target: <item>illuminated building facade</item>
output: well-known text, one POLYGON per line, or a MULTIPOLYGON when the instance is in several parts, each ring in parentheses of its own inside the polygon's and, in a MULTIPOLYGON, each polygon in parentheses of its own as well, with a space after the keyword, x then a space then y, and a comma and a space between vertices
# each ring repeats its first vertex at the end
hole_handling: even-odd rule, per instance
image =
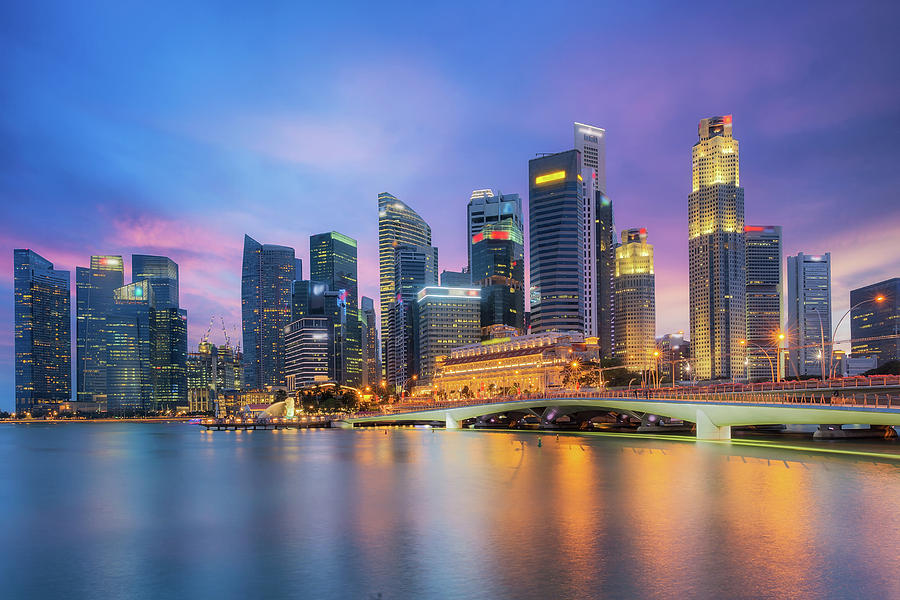
POLYGON ((360 320, 363 334, 363 386, 370 386, 374 388, 380 384, 381 374, 377 325, 373 299, 363 295, 361 302, 360 320))
POLYGON ((509 325, 524 333, 524 318, 524 253, 523 232, 513 219, 504 219, 498 222, 487 224, 470 240, 472 259, 471 271, 473 284, 481 287, 481 327, 488 328, 495 325, 509 325))
POLYGON ((466 287, 472 285, 472 277, 467 266, 460 271, 455 271, 443 270, 440 274, 440 285, 446 287, 466 287))
POLYGON ((291 302, 292 284, 296 277, 297 263, 293 248, 278 245, 262 244, 245 234, 242 267, 242 318, 245 388, 256 389, 284 384, 284 328, 290 323, 292 307, 291 302))
POLYGON ((107 410, 113 415, 124 415, 152 410, 154 406, 153 342, 155 330, 154 308, 155 304, 154 294, 149 282, 145 280, 121 286, 114 291, 114 306, 106 321, 104 337, 107 348, 107 410))
POLYGON ((107 316, 111 313, 115 304, 114 291, 124 285, 124 265, 122 257, 117 255, 93 255, 90 260, 90 267, 76 267, 76 398, 79 402, 102 401, 106 399, 106 374, 107 352, 104 336, 107 316))
POLYGON ((437 374, 434 380, 435 391, 452 398, 475 397, 497 394, 539 394, 563 388, 563 369, 574 360, 597 359, 600 352, 596 345, 586 344, 584 337, 580 332, 548 332, 507 338, 499 338, 452 349, 447 357, 437 360, 437 374))
POLYGON ((616 320, 615 325, 616 355, 621 358, 628 369, 634 371, 643 371, 655 368, 657 357, 654 356, 655 347, 655 280, 653 246, 647 242, 647 233, 645 228, 624 230, 621 234, 621 243, 615 250, 616 258, 615 262, 614 291, 616 320))
POLYGON ((70 313, 70 279, 68 271, 55 270, 52 263, 30 249, 14 249, 14 312, 16 412, 37 412, 52 408, 71 399, 71 336, 70 313))
POLYGON ((697 379, 731 378, 744 375, 744 347, 740 343, 746 336, 746 272, 744 242, 744 189, 740 186, 739 169, 739 143, 732 135, 732 115, 703 118, 698 126, 699 140, 692 148, 692 190, 688 201, 689 231, 689 264, 690 336, 697 379))
POLYGON ((602 356, 612 357, 614 346, 614 311, 613 280, 615 233, 613 219, 612 203, 607 194, 605 156, 606 133, 604 129, 580 123, 574 123, 574 148, 581 153, 583 197, 582 216, 584 283, 584 330, 586 337, 599 337, 602 356))
POLYGON ((778 226, 744 226, 746 266, 746 309, 747 313, 746 334, 746 375, 749 381, 770 381, 774 370, 776 377, 781 368, 777 364, 780 360, 778 335, 783 329, 782 301, 783 279, 782 256, 782 228, 778 226))
POLYGON ((212 410, 222 395, 227 391, 240 390, 242 384, 241 361, 241 353, 227 343, 223 345, 215 345, 208 342, 200 342, 197 352, 188 354, 187 371, 189 411, 194 412, 207 412, 212 410))
POLYGON ((890 361, 900 359, 900 291, 900 277, 887 280, 852 290, 850 294, 850 306, 854 308, 850 312, 851 338, 851 352, 854 357, 876 357, 878 367, 890 361), (875 301, 880 297, 884 297, 882 301, 875 301))
POLYGON ((386 376, 397 369, 391 364, 392 354, 391 347, 396 343, 391 335, 392 329, 391 320, 395 312, 395 307, 398 297, 395 289, 396 275, 396 248, 401 245, 431 246, 431 228, 420 216, 407 205, 389 193, 380 193, 378 197, 379 233, 379 263, 380 311, 382 342, 382 357, 386 376))
POLYGON ((291 323, 285 330, 286 348, 286 381, 288 389, 292 391, 333 380, 330 375, 330 363, 333 358, 331 335, 333 327, 331 319, 326 317, 305 316, 291 323))
MULTIPOLYGON (((520 231, 524 231, 524 222, 522 214, 522 202, 518 194, 505 194, 489 189, 479 189, 472 192, 467 208, 468 272, 474 274, 473 249, 473 240, 486 226, 495 225, 504 220, 511 220, 520 231)), ((468 281, 444 282, 442 278, 441 286, 469 286, 475 279, 468 281)))
POLYGON ((805 376, 822 376, 822 363, 827 365, 831 339, 831 299, 830 252, 823 255, 808 255, 801 252, 796 256, 789 256, 787 260, 788 310, 787 329, 790 365, 788 375, 805 376), (823 344, 826 355, 823 359, 823 344))
POLYGON ((530 329, 533 334, 554 331, 572 331, 582 333, 584 328, 583 304, 584 290, 584 276, 583 193, 580 152, 573 150, 539 157, 529 161, 529 239, 531 295, 530 329))
POLYGON ((165 256, 142 255, 132 255, 132 282, 147 280, 153 289, 155 302, 158 309, 179 308, 179 272, 177 263, 165 256))
POLYGON ((418 326, 419 324, 418 343, 420 363, 419 383, 426 385, 431 383, 436 372, 436 361, 438 357, 448 355, 452 348, 476 343, 481 339, 482 305, 479 288, 434 287, 428 286, 418 292, 417 298, 418 326))
POLYGON ((661 379, 671 380, 674 371, 675 381, 688 381, 692 378, 690 363, 690 341, 685 339, 683 331, 678 333, 666 334, 657 340, 656 345, 660 354, 658 362, 661 379))
POLYGON ((395 281, 393 288, 396 294, 395 300, 391 305, 392 314, 390 320, 389 340, 387 346, 386 378, 390 386, 405 386, 414 374, 418 376, 420 367, 418 343, 417 298, 419 291, 425 287, 437 285, 437 271, 438 249, 431 246, 399 245, 395 249, 394 269, 395 281))

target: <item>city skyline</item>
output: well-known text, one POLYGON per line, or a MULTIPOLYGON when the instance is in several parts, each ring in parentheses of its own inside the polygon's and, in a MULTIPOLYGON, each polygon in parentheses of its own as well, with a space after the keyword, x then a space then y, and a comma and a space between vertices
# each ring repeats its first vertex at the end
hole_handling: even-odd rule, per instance
MULTIPOLYGON (((895 255, 876 251, 900 231, 900 213, 890 204, 897 177, 889 167, 898 157, 888 133, 896 129, 900 88, 887 73, 898 43, 885 37, 890 16, 870 8, 858 14, 831 9, 805 19, 793 40, 778 39, 797 7, 788 7, 783 22, 760 33, 760 12, 727 15, 736 33, 733 47, 719 49, 715 41, 690 40, 689 14, 670 15, 685 28, 603 72, 614 86, 579 82, 580 93, 517 100, 511 92, 484 91, 481 67, 469 73, 447 57, 447 48, 435 47, 413 59, 379 50, 374 75, 348 58, 330 57, 311 74, 339 109, 317 107, 276 68, 265 69, 262 93, 292 92, 287 105, 247 92, 236 105, 214 102, 212 113, 226 122, 218 131, 186 97, 192 86, 174 84, 127 110, 132 93, 108 83, 119 108, 112 112, 88 90, 89 73, 63 76, 61 98, 46 98, 47 76, 64 65, 36 40, 36 26, 9 15, 19 27, 8 44, 19 60, 3 67, 16 92, 3 100, 7 116, 1 127, 10 161, 0 183, 5 215, 0 231, 6 249, 30 248, 61 269, 73 272, 93 255, 169 255, 180 267, 181 300, 189 315, 189 348, 194 348, 213 314, 240 330, 240 251, 242 235, 294 248, 307 265, 306 240, 313 234, 334 229, 360 241, 359 294, 378 299, 376 194, 387 191, 404 201, 434 227, 433 245, 440 249, 439 269, 458 270, 466 264, 465 206, 473 190, 489 186, 524 197, 528 189, 527 161, 537 153, 569 150, 572 122, 590 123, 607 130, 607 190, 616 206, 616 231, 642 225, 653 231, 657 265, 657 334, 688 329, 686 193, 690 190, 685 151, 694 141, 697 120, 718 114, 734 114, 742 149, 741 182, 746 189, 746 221, 783 225, 784 256, 827 250, 832 256, 832 308, 837 318, 848 308, 849 290, 894 277, 895 255), (679 79, 707 48, 715 45, 720 54, 710 59, 731 86, 710 85, 699 100, 679 79), (827 42, 837 28, 868 39, 865 45, 837 51, 827 42), (839 66, 840 80, 820 78, 825 63, 839 66), (278 210, 300 206, 304 215, 278 219, 278 210), (255 127, 280 134, 266 140, 250 135, 255 127), (359 87, 370 92, 367 103, 353 100, 359 87), (666 43, 676 48, 663 59, 654 55, 666 43), (387 142, 383 155, 373 153, 373 140, 387 142), (350 139, 358 136, 371 138, 355 148, 350 139), (648 134, 657 136, 651 149, 644 143, 648 134), (448 116, 443 123, 432 123, 440 112, 448 116), (337 64, 340 76, 324 75, 337 64), (757 32, 768 42, 755 47, 757 32), (199 158, 198 168, 181 163, 199 158), (33 210, 35 202, 52 210, 33 210)), ((122 67, 112 58, 102 58, 81 42, 97 30, 74 30, 94 15, 87 13, 49 26, 99 71, 122 67)), ((0 408, 11 409, 13 390, 12 334, 0 341, 0 408)), ((0 329, 12 333, 12 261, 6 258, 0 276, 0 329)), ((641 38, 628 39, 641 17, 634 12, 614 14, 625 26, 605 44, 624 58, 641 38)), ((291 61, 286 29, 256 54, 256 59, 291 61)), ((509 50, 545 70, 566 50, 563 43, 542 58, 534 48, 509 50)), ((129 47, 125 30, 101 36, 98 47, 129 47)), ((428 48, 426 40, 412 34, 397 41, 402 49, 428 48)), ((182 66, 185 79, 208 72, 195 59, 182 66)), ((214 90, 229 91, 234 83, 211 76, 214 90)), ((154 84, 153 68, 137 80, 137 89, 154 84)), ((515 83, 520 94, 537 93, 530 83, 515 83)), ((519 22, 526 43, 538 34, 519 22)), ((152 66, 172 55, 142 58, 152 66)), ((490 54, 486 66, 495 66, 503 55, 490 54)), ((837 338, 849 337, 847 320, 837 338)), ((460 24, 452 18, 435 30, 460 24)), ((134 276, 126 263, 125 282, 134 276)))

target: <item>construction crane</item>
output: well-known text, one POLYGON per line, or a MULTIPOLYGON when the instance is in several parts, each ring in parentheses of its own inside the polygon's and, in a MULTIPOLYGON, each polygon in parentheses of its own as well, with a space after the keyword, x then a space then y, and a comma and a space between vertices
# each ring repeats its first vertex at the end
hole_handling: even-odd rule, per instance
POLYGON ((208 328, 205 334, 201 339, 201 343, 208 343, 209 338, 211 333, 211 331, 214 321, 214 317, 211 316, 208 328))
POLYGON ((230 347, 230 342, 226 327, 224 320, 224 319, 225 318, 220 315, 220 320, 225 343, 226 346, 230 347))

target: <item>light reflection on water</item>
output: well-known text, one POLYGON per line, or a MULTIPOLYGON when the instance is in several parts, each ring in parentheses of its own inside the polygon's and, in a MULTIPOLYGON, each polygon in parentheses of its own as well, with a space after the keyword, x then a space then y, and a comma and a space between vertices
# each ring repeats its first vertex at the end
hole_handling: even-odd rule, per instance
MULTIPOLYGON (((900 597, 900 460, 788 450, 750 445, 697 443, 646 438, 406 429, 340 431, 206 432, 184 424, 41 424, 0 427, 0 500, 4 522, 0 532, 0 583, 3 597, 134 598, 224 597, 395 598, 543 598, 646 597, 651 598, 900 597)), ((832 446, 898 452, 891 444, 832 446)))

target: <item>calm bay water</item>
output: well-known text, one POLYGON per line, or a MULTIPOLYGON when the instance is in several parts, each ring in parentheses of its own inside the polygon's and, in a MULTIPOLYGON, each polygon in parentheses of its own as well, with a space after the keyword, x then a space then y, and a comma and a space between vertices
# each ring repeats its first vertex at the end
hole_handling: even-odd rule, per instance
MULTIPOLYGON (((601 597, 694 598, 900 598, 900 460, 792 451, 764 447, 601 436, 561 436, 527 433, 395 429, 383 430, 208 433, 186 424, 72 424, 0 425, 0 596, 7 598, 589 598, 601 597)), ((809 446, 899 452, 895 444, 818 445, 809 446)))

